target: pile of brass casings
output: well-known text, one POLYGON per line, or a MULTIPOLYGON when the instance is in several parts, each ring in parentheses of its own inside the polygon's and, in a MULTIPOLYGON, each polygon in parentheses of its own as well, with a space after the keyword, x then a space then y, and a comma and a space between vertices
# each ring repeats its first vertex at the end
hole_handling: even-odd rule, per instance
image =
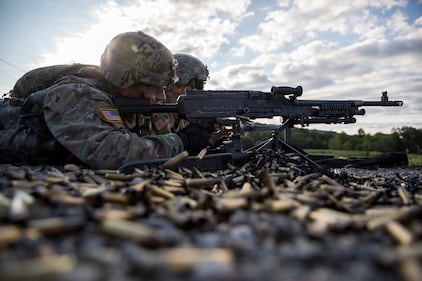
POLYGON ((321 171, 310 166, 295 155, 262 153, 241 167, 227 165, 226 169, 215 171, 202 171, 196 168, 173 168, 167 162, 165 166, 153 168, 144 167, 135 169, 132 174, 123 174, 116 170, 94 170, 71 164, 60 166, 24 166, 0 165, 0 270, 1 280, 237 280, 419 280, 422 275, 422 170, 403 168, 370 170, 348 169, 321 171))

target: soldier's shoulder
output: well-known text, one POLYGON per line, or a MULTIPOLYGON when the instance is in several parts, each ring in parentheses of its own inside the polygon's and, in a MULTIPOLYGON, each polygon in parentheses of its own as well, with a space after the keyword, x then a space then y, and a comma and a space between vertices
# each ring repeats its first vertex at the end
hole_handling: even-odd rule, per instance
POLYGON ((65 81, 65 83, 57 83, 49 88, 44 101, 47 106, 56 108, 66 108, 70 106, 79 109, 83 108, 91 111, 99 107, 113 107, 113 102, 111 94, 91 84, 86 84, 78 78, 66 77, 62 79, 70 79, 73 81, 65 81))

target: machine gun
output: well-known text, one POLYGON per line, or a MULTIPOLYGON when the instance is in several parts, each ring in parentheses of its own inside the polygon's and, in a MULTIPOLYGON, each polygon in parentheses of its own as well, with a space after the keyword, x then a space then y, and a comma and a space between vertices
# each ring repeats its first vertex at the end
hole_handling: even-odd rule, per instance
MULTIPOLYGON (((189 91, 184 95, 179 96, 177 103, 169 104, 152 105, 149 100, 137 99, 116 96, 114 101, 120 113, 141 113, 145 115, 156 113, 177 113, 178 117, 200 125, 216 123, 226 126, 231 126, 233 134, 230 140, 223 143, 223 148, 220 148, 219 153, 227 153, 235 158, 240 158, 253 150, 261 150, 270 145, 275 149, 275 145, 280 145, 285 149, 296 152, 308 161, 313 161, 303 153, 289 144, 289 138, 285 132, 285 141, 280 140, 278 136, 281 131, 288 130, 296 125, 307 126, 311 124, 347 124, 356 122, 355 116, 366 114, 363 107, 376 106, 403 106, 403 101, 390 101, 386 91, 382 92, 381 101, 345 100, 309 100, 297 99, 302 96, 303 90, 301 86, 294 87, 277 87, 273 86, 269 92, 246 90, 219 90, 189 91), (273 118, 278 116, 282 118, 282 123, 278 129, 273 130, 272 139, 243 152, 240 137, 244 121, 262 118, 273 118)), ((139 163, 163 163, 164 160, 140 161, 139 163)))

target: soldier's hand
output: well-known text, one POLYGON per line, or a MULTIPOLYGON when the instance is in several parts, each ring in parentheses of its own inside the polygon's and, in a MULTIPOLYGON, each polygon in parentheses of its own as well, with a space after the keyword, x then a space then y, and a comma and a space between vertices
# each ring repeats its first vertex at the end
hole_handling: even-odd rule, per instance
POLYGON ((223 141, 228 139, 232 134, 232 130, 227 128, 223 126, 219 126, 219 127, 216 131, 211 133, 209 141, 211 145, 215 147, 216 146, 220 145, 223 141))
POLYGON ((202 149, 210 145, 209 141, 210 137, 210 130, 207 129, 193 123, 191 123, 186 127, 176 133, 182 140, 184 145, 184 149, 189 152, 190 155, 194 155, 199 153, 202 149))

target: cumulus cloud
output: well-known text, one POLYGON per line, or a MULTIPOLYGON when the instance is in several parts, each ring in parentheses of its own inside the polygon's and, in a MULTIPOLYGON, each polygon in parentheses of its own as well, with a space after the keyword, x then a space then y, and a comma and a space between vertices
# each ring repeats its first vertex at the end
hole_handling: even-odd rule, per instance
POLYGON ((230 54, 236 57, 242 57, 244 56, 246 51, 246 47, 245 46, 241 46, 243 47, 231 48, 229 51, 230 54))
POLYGON ((120 5, 114 1, 109 1, 95 9, 96 22, 87 29, 79 32, 73 36, 58 39, 55 51, 44 54, 41 60, 35 64, 51 64, 58 58, 69 62, 78 61, 97 63, 100 55, 111 38, 119 33, 134 30, 141 30, 155 37, 175 52, 187 52, 205 58, 209 58, 217 54, 222 44, 228 43, 228 36, 234 33, 241 19, 249 14, 245 12, 251 0, 236 0, 228 2, 223 0, 207 1, 181 1, 159 0, 155 1, 149 0, 138 0, 126 5, 120 5), (98 59, 94 62, 92 61, 95 54, 98 59), (73 51, 68 49, 73 47, 73 51))

